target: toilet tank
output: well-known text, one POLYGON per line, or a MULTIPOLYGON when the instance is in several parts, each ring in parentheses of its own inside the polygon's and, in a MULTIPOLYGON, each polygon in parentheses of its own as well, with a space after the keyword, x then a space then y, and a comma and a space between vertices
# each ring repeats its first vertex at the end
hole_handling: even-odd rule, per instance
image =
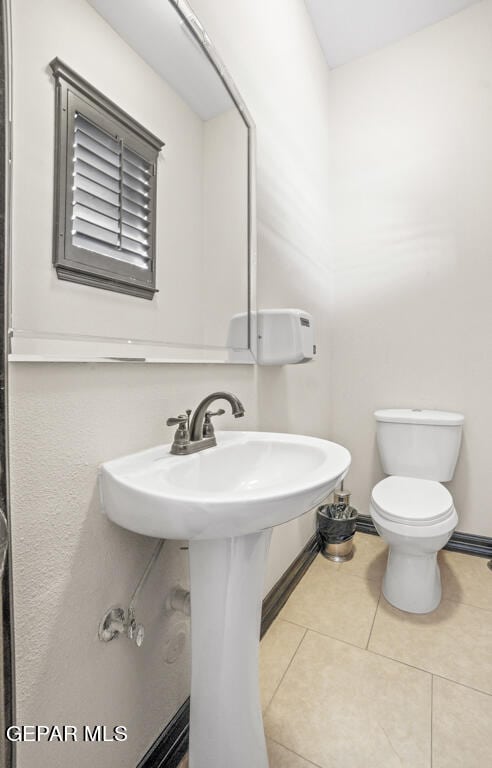
POLYGON ((383 469, 386 474, 412 477, 445 482, 452 479, 455 469, 460 448, 464 418, 463 414, 433 410, 404 409, 388 409, 375 411, 377 426, 377 441, 383 469))

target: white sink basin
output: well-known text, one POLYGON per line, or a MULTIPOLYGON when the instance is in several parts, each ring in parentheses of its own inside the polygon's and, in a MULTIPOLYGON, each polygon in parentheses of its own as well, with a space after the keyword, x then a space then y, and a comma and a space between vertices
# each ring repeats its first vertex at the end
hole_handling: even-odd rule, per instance
POLYGON ((218 432, 217 446, 189 456, 176 456, 169 453, 170 445, 160 446, 104 464, 101 471, 102 493, 105 512, 112 521, 132 531, 153 537, 179 539, 207 539, 240 536, 276 526, 296 517, 320 503, 346 472, 350 463, 350 455, 346 449, 334 443, 315 438, 286 434, 254 432, 218 432))
POLYGON ((105 463, 101 469, 101 494, 104 511, 113 522, 137 533, 162 538, 189 539, 192 630, 192 669, 189 768, 268 768, 258 685, 258 654, 264 574, 271 529, 305 513, 325 499, 347 472, 350 464, 350 454, 345 448, 325 440, 288 434, 253 432, 218 432, 217 446, 188 456, 171 455, 169 444, 105 463))

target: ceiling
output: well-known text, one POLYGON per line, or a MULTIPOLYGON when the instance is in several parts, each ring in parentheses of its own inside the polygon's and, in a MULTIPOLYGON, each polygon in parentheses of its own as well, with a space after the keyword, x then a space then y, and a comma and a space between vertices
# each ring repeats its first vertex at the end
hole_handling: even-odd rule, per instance
POLYGON ((429 25, 433 24, 474 4, 478 0, 305 0, 330 68, 337 67, 405 37, 429 25))

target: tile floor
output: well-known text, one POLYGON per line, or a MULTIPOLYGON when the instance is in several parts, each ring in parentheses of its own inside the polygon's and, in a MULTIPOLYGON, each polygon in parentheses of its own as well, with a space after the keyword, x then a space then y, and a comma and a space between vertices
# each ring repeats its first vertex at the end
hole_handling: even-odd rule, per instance
POLYGON ((260 654, 261 695, 271 768, 485 768, 492 765, 492 574, 485 559, 444 551, 439 554, 444 597, 438 611, 421 616, 404 613, 387 604, 380 591, 386 560, 386 544, 378 537, 357 533, 353 560, 339 565, 318 556, 263 639, 260 654))
POLYGON ((481 768, 492 764, 492 576, 485 559, 444 551, 439 556, 443 588, 443 602, 435 613, 419 616, 402 612, 389 605, 380 592, 386 561, 386 544, 378 537, 357 533, 355 543, 356 551, 353 560, 338 565, 318 556, 261 643, 261 685, 265 727, 270 749, 270 768, 428 768, 481 768))

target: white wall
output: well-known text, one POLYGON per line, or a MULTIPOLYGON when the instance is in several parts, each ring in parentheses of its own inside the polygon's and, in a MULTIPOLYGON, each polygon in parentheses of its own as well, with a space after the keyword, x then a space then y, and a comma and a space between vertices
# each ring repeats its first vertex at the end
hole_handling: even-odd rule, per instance
MULTIPOLYGON (((329 196, 331 185, 327 131, 329 108, 326 64, 303 2, 296 0, 271 0, 267 3, 248 0, 221 3, 216 0, 193 0, 193 6, 219 50, 256 121, 257 139, 259 257, 258 298, 260 308, 299 307, 315 316, 318 353, 316 362, 304 365, 259 369, 259 412, 261 429, 326 436, 330 435, 330 332, 327 315, 330 280, 330 229, 329 196)), ((297 554, 314 530, 313 516, 304 516, 273 533, 267 582, 268 589, 297 554)))
POLYGON ((19 329, 55 333, 61 331, 87 335, 197 343, 202 342, 202 317, 175 313, 176 286, 186 284, 198 301, 200 288, 199 280, 192 280, 194 260, 202 251, 201 225, 202 219, 202 121, 170 87, 125 43, 85 0, 46 0, 42 3, 18 0, 13 3, 14 144, 15 148, 13 238, 13 327, 19 329), (152 301, 138 301, 133 297, 58 280, 55 270, 51 267, 53 206, 55 102, 55 86, 47 65, 56 55, 166 143, 158 159, 157 185, 158 219, 157 255, 157 279, 159 291, 152 301), (184 226, 183 212, 201 223, 196 227, 184 226), (166 259, 168 252, 181 252, 181 259, 166 259), (33 122, 37 128, 33 142, 33 122))
MULTIPOLYGON (((16 633, 18 722, 129 724, 130 742, 114 745, 21 746, 19 768, 51 768, 134 765, 189 692, 188 648, 174 666, 164 663, 165 641, 171 628, 161 606, 168 589, 177 582, 187 585, 187 560, 178 543, 167 544, 144 593, 139 614, 148 634, 140 651, 124 639, 105 646, 97 640, 97 621, 109 605, 127 601, 155 543, 114 527, 99 513, 96 494, 97 465, 105 460, 170 438, 164 418, 193 405, 207 392, 224 387, 239 394, 248 412, 242 427, 301 432, 338 439, 353 452, 351 478, 357 507, 366 512, 371 484, 381 476, 374 441, 373 409, 394 404, 462 409, 466 416, 465 441, 453 490, 464 530, 491 534, 486 495, 491 355, 483 335, 490 322, 492 158, 491 130, 490 45, 492 17, 490 0, 377 54, 328 74, 302 0, 233 0, 194 0, 195 9, 217 46, 256 120, 258 143, 259 302, 262 307, 299 306, 315 315, 319 357, 313 364, 275 369, 234 366, 12 364, 11 368, 12 522, 16 633)), ((274 531, 266 590, 275 582, 315 529, 310 515, 274 531)), ((51 172, 45 160, 32 166, 32 180, 50 194, 51 172)), ((43 21, 30 18, 33 29, 43 21)))
MULTIPOLYGON (((188 105, 113 29, 85 0, 48 0, 34 4, 29 0, 16 0, 13 6, 14 145, 15 149, 13 239, 13 329, 44 334, 70 333, 82 335, 195 345, 205 343, 225 347, 227 334, 224 316, 247 310, 246 229, 247 216, 234 189, 229 191, 230 218, 242 219, 243 250, 231 252, 226 305, 201 302, 204 287, 198 263, 210 272, 220 272, 221 261, 210 248, 204 253, 204 166, 212 129, 188 105), (55 84, 47 65, 56 55, 166 143, 157 160, 157 180, 156 295, 149 301, 59 280, 51 264, 52 248, 55 106, 55 84), (183 296, 194 308, 194 312, 182 312, 183 296)), ((242 133, 234 132, 235 147, 228 146, 229 154, 235 149, 242 158, 246 156, 247 132, 241 120, 242 133)), ((119 346, 102 354, 122 354, 119 346)), ((247 180, 243 176, 243 195, 247 194, 247 180)), ((206 215, 216 201, 209 200, 206 215)), ((159 357, 158 346, 149 353, 159 357)))
MULTIPOLYGON (((318 317, 319 358, 315 363, 278 370, 260 370, 247 366, 11 364, 12 529, 16 626, 17 711, 18 722, 120 723, 130 725, 130 741, 116 745, 21 745, 18 768, 64 768, 70 762, 80 768, 96 764, 101 768, 134 764, 188 694, 188 653, 173 666, 165 665, 163 639, 170 628, 162 611, 162 601, 173 582, 187 583, 186 553, 168 542, 142 598, 141 616, 148 634, 140 651, 124 639, 104 646, 97 639, 97 623, 109 605, 127 602, 155 543, 116 528, 99 513, 96 492, 97 466, 103 461, 171 438, 172 432, 164 426, 165 418, 195 405, 202 396, 215 389, 230 389, 242 398, 248 414, 241 426, 325 435, 329 428, 329 337, 325 319, 329 225, 327 203, 330 182, 325 142, 327 114, 326 68, 302 0, 236 0, 227 4, 217 0, 196 0, 196 10, 222 55, 255 119, 258 131, 259 296, 262 307, 300 306, 318 317)), ((309 516, 274 533, 267 590, 294 558, 315 529, 309 516)), ((51 170, 46 159, 31 166, 32 184, 40 185, 51 200, 51 170)), ((46 22, 38 5, 30 3, 29 30, 42 29, 46 22)), ((58 50, 58 54, 76 66, 68 51, 58 50)), ((17 59, 16 68, 27 68, 27 60, 17 59)), ((50 270, 50 253, 45 252, 46 270, 50 270)), ((225 427, 239 426, 225 419, 225 427)), ((29 151, 21 144, 16 153, 29 151)), ((91 300, 86 312, 95 311, 91 300)), ((14 203, 19 206, 20 187, 14 203)))
MULTIPOLYGON (((11 369, 11 454, 13 567, 18 723, 122 724, 129 726, 129 741, 115 746, 21 744, 18 768, 64 768, 70 760, 79 768, 94 765, 115 768, 134 765, 189 693, 189 646, 173 666, 165 662, 166 644, 173 622, 164 613, 164 600, 172 585, 189 585, 187 552, 178 548, 186 542, 167 542, 138 605, 138 620, 144 623, 147 637, 141 650, 124 639, 105 645, 97 639, 98 622, 110 605, 127 604, 155 545, 155 541, 129 533, 110 523, 100 511, 97 488, 97 468, 104 460, 170 440, 173 431, 165 426, 165 418, 194 406, 204 394, 223 387, 236 393, 246 405, 245 429, 255 428, 257 422, 255 373, 252 367, 49 364, 12 364, 11 369)), ((232 417, 222 417, 226 429, 238 425, 232 417)))
POLYGON ((491 536, 492 526, 489 497, 492 359, 491 339, 492 231, 492 2, 487 0, 378 52, 330 72, 333 213, 336 220, 332 320, 332 351, 333 437, 351 450, 354 463, 346 484, 354 490, 354 503, 367 515, 371 487, 382 475, 376 449, 373 410, 383 407, 431 407, 460 411, 465 414, 464 441, 455 478, 451 485, 460 518, 459 530, 491 536))
MULTIPOLYGON (((221 343, 226 346, 230 320, 242 308, 245 312, 248 305, 248 271, 245 267, 248 262, 248 129, 239 111, 233 107, 205 121, 203 125, 203 257, 200 267, 200 302, 203 314, 207 318, 203 331, 205 344, 221 343)), ((241 346, 248 348, 248 339, 245 333, 241 346)))

